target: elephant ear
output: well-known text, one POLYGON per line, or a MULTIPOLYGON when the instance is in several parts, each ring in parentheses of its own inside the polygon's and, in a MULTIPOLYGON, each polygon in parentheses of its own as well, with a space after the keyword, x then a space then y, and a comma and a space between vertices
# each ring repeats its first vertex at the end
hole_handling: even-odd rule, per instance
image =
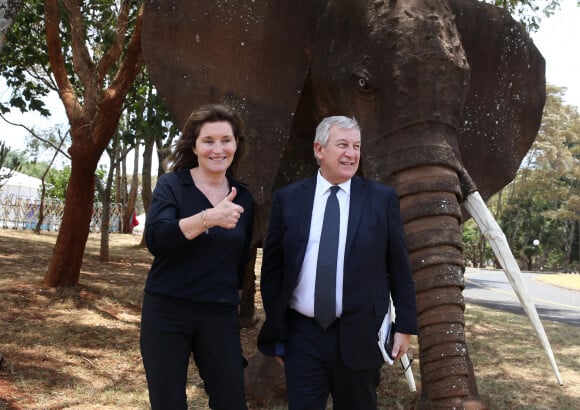
POLYGON ((240 178, 249 182, 258 202, 269 192, 274 174, 291 128, 294 113, 309 67, 308 50, 316 29, 317 13, 316 1, 216 0, 145 0, 144 6, 142 47, 145 63, 152 80, 177 125, 182 128, 193 108, 208 103, 224 103, 230 106, 244 118, 252 161, 243 161, 238 172, 240 178))
POLYGON ((534 140, 540 127, 545 98, 545 61, 520 23, 516 22, 505 10, 474 0, 450 0, 450 5, 456 17, 456 24, 470 67, 470 77, 469 87, 459 127, 459 145, 464 165, 478 188, 483 198, 487 199, 511 181, 534 140))

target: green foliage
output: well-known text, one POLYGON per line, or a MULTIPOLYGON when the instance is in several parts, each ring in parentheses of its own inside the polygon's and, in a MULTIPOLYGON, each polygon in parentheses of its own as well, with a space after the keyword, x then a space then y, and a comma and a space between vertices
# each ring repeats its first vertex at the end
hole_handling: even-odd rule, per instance
POLYGON ((473 219, 469 219, 463 224, 462 229, 463 251, 464 258, 466 259, 466 264, 469 264, 475 267, 484 267, 491 260, 493 260, 493 252, 484 236, 477 227, 473 219))
POLYGON ((71 168, 68 166, 60 170, 54 169, 50 169, 45 179, 46 187, 46 197, 49 198, 59 199, 64 201, 65 200, 68 183, 71 173, 71 168))
POLYGON ((31 161, 27 160, 27 161, 22 163, 21 172, 27 175, 29 175, 40 179, 44 173, 48 164, 43 162, 31 161))
POLYGON ((5 142, 0 142, 0 168, 5 167, 17 171, 19 171, 22 165, 25 160, 24 154, 17 151, 12 151, 9 147, 5 145, 5 142))
MULTIPOLYGON (((18 108, 21 112, 36 111, 45 117, 51 114, 44 103, 44 99, 49 92, 59 90, 51 74, 44 32, 44 2, 40 0, 32 0, 27 2, 15 20, 7 35, 6 45, 0 55, 0 74, 5 80, 12 93, 8 102, 0 101, 0 113, 6 113, 12 108, 18 108)), ((163 102, 156 92, 144 69, 125 100, 125 121, 120 124, 120 130, 123 146, 134 147, 137 143, 169 134, 173 127, 169 114, 163 102)), ((103 0, 91 1, 80 1, 80 5, 87 45, 93 61, 98 61, 115 41, 117 28, 115 24, 119 10, 120 2, 113 0, 103 0)), ((72 57, 69 13, 61 12, 61 41, 68 73, 74 73, 72 57)), ((81 104, 83 100, 83 84, 75 75, 70 78, 81 104)), ((134 26, 141 1, 132 0, 131 13, 128 24, 134 26)), ((118 70, 118 66, 112 66, 110 75, 118 70)), ((130 41, 128 35, 124 41, 130 41)))
POLYGON ((0 169, 4 167, 11 171, 5 172, 0 172, 0 187, 3 185, 4 181, 10 178, 15 172, 20 170, 22 161, 21 157, 15 155, 11 152, 10 148, 6 146, 4 142, 0 142, 0 169))
POLYGON ((499 221, 507 237, 513 252, 528 267, 534 264, 550 269, 567 269, 578 256, 572 249, 574 238, 578 236, 577 228, 580 217, 580 116, 576 108, 563 103, 564 88, 548 86, 542 125, 536 139, 515 179, 503 190, 502 201, 503 212, 499 221), (540 245, 534 245, 534 240, 538 240, 540 245))
MULTIPOLYGON (((7 34, 7 43, 0 57, 0 75, 4 77, 12 93, 9 100, 0 102, 0 112, 7 112, 12 108, 17 108, 23 112, 35 110, 46 116, 51 115, 43 101, 49 92, 58 90, 50 69, 44 30, 44 2, 40 0, 30 0, 21 11, 7 34)), ((154 140, 169 133, 173 126, 164 104, 158 96, 146 72, 142 71, 125 101, 125 112, 119 125, 123 151, 118 157, 114 153, 113 158, 124 158, 128 151, 146 139, 154 140)), ((114 0, 100 0, 92 1, 79 1, 87 49, 90 55, 89 64, 100 60, 116 40, 117 18, 121 2, 114 0)), ((29 152, 33 159, 27 166, 31 169, 30 174, 40 178, 46 169, 45 165, 47 149, 51 152, 60 146, 57 135, 34 136, 28 145, 29 152)), ((68 73, 74 73, 72 55, 70 15, 64 9, 65 2, 60 2, 61 12, 60 37, 68 73)), ((66 186, 61 182, 69 177, 64 175, 57 178, 51 170, 50 178, 55 178, 55 186, 50 190, 49 195, 59 197, 66 192, 66 186)), ((71 74, 70 80, 82 105, 83 101, 84 86, 76 74, 71 74)), ((129 27, 134 26, 141 1, 131 0, 129 27)), ((105 82, 112 81, 112 76, 119 67, 113 65, 105 82)), ((122 46, 126 46, 131 37, 126 36, 122 46)), ((62 149, 64 152, 71 142, 67 142, 62 149)))
POLYGON ((168 135, 175 127, 164 103, 157 93, 155 88, 146 70, 143 70, 136 80, 134 86, 129 93, 125 101, 126 115, 126 126, 122 133, 122 140, 127 141, 133 140, 138 135, 144 141, 155 138, 160 135, 168 135))
POLYGON ((0 112, 5 113, 9 112, 12 107, 18 108, 21 112, 36 111, 42 115, 48 117, 50 113, 45 106, 43 99, 52 90, 56 90, 56 86, 50 77, 50 71, 44 35, 44 5, 42 0, 32 0, 26 2, 7 34, 5 46, 0 54, 0 75, 5 78, 7 84, 12 90, 12 94, 8 103, 0 102, 0 112))
POLYGON ((478 266, 479 259, 478 245, 480 233, 475 225, 474 221, 471 219, 464 223, 462 228, 463 250, 463 254, 467 261, 468 261, 474 266, 478 266))
MULTIPOLYGON (((61 169, 52 168, 46 172, 50 164, 42 161, 40 162, 35 161, 33 162, 23 160, 20 171, 25 174, 41 179, 46 171, 45 181, 46 190, 45 195, 46 198, 57 199, 64 201, 66 194, 71 171, 70 166, 66 166, 61 169)), ((95 174, 95 178, 101 182, 105 180, 106 176, 106 171, 102 169, 98 169, 95 174)))
MULTIPOLYGON (((6 81, 12 92, 9 102, 0 102, 0 113, 6 113, 12 108, 19 108, 22 112, 35 111, 48 118, 50 111, 45 107, 44 99, 50 91, 59 91, 51 72, 46 43, 44 24, 44 0, 31 0, 26 2, 7 34, 5 46, 0 54, 0 74, 6 81)), ((93 61, 98 61, 109 48, 115 39, 117 18, 120 2, 113 0, 102 0, 92 1, 84 0, 79 2, 83 21, 83 29, 86 36, 87 48, 91 54, 93 61)), ((67 71, 74 74, 72 57, 71 30, 70 17, 61 3, 61 13, 60 38, 67 71)), ((70 80, 82 104, 84 86, 76 76, 72 75, 70 80)), ((133 0, 129 25, 134 25, 141 1, 133 0)), ((110 74, 114 74, 119 67, 112 65, 110 74)), ((128 36, 125 41, 129 41, 128 36)))
POLYGON ((560 7, 560 0, 545 0, 541 1, 535 0, 483 0, 487 3, 493 4, 508 11, 512 16, 523 24, 527 31, 532 32, 536 31, 539 29, 542 18, 551 16, 560 7))

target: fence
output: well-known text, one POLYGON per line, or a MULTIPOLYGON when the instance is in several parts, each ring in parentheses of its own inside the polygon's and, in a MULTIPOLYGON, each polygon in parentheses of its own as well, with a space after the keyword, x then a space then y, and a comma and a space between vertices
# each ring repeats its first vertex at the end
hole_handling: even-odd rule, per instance
MULTIPOLYGON (((38 222, 40 207, 40 200, 36 198, 30 198, 25 196, 7 195, 0 194, 0 227, 7 229, 35 229, 38 222)), ((64 201, 52 199, 46 199, 44 203, 44 218, 41 226, 41 230, 50 231, 58 231, 61 224, 64 208, 64 201)), ((110 232, 120 232, 122 229, 122 205, 118 203, 113 203, 110 208, 110 232)), ((99 232, 102 218, 102 203, 94 203, 90 226, 90 232, 99 232)))

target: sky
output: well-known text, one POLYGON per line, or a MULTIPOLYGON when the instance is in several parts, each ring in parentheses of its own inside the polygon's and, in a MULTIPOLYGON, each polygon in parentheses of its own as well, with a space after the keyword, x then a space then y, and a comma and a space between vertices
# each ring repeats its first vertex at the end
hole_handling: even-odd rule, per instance
MULTIPOLYGON (((576 4, 576 0, 561 0, 561 7, 555 14, 542 20, 539 31, 532 34, 532 39, 546 60, 546 78, 548 83, 559 86, 568 88, 564 99, 567 104, 576 106, 580 111, 580 52, 576 51, 580 48, 580 8, 576 4)), ((47 105, 53 114, 49 120, 45 119, 36 114, 20 114, 18 110, 6 115, 7 119, 16 123, 24 123, 29 126, 33 126, 39 131, 61 123, 65 129, 67 122, 62 105, 57 95, 53 93, 47 101, 47 105)), ((27 132, 22 128, 9 125, 0 120, 0 141, 4 141, 8 147, 14 150, 21 150, 25 148, 25 136, 27 132)), ((5 102, 9 97, 9 91, 0 81, 0 99, 5 102)))
POLYGON ((580 7, 576 5, 577 0, 561 0, 561 9, 550 17, 542 20, 539 31, 532 34, 532 39, 546 61, 546 78, 548 83, 558 86, 564 86, 568 88, 564 99, 567 104, 576 106, 580 111, 580 51, 580 7))

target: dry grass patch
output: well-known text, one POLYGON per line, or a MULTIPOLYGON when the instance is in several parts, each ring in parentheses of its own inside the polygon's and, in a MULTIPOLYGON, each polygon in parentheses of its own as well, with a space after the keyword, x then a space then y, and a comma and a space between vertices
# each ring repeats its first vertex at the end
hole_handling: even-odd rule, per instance
POLYGON ((98 262, 98 235, 91 235, 84 260, 80 284, 76 288, 50 289, 40 285, 51 257, 56 235, 51 233, 38 235, 20 231, 0 231, 0 262, 3 266, 0 281, 0 302, 3 308, 0 314, 0 350, 5 360, 0 376, 4 383, 0 385, 0 404, 4 398, 4 408, 41 409, 147 408, 146 390, 138 345, 141 297, 144 280, 151 258, 146 250, 136 247, 140 238, 128 235, 111 235, 111 263, 98 262), (3 391, 10 384, 10 390, 3 396, 3 391))
POLYGON ((574 273, 567 274, 552 274, 540 275, 534 279, 551 285, 573 290, 580 291, 580 274, 574 273))
MULTIPOLYGON (((0 409, 148 409, 147 389, 139 351, 139 324, 143 285, 152 259, 147 250, 139 247, 140 236, 111 234, 111 262, 105 263, 98 262, 99 235, 90 235, 82 269, 80 284, 73 289, 52 289, 39 286, 51 257, 56 237, 53 233, 37 235, 23 231, 0 230, 0 351, 4 359, 0 371, 0 409)), ((466 315, 468 341, 482 398, 493 409, 580 409, 580 364, 580 328, 553 322, 544 323, 565 383, 563 387, 558 386, 552 371, 526 317, 468 305, 466 315)), ((383 366, 379 395, 381 409, 412 409, 417 396, 409 391, 400 366, 383 366)), ((195 368, 191 366, 188 386, 189 408, 207 409, 207 400, 195 368)), ((244 353, 250 357, 254 352, 258 327, 241 330, 244 353)), ((417 339, 412 338, 412 349, 415 354, 413 370, 420 389, 417 339)), ((250 403, 250 409, 267 408, 284 409, 285 405, 258 406, 250 403)))
POLYGON ((580 409, 580 344, 580 328, 553 321, 543 321, 543 325, 553 350, 565 386, 559 386, 545 353, 527 317, 469 305, 466 312, 466 333, 470 352, 474 365, 480 394, 492 409, 580 409))

